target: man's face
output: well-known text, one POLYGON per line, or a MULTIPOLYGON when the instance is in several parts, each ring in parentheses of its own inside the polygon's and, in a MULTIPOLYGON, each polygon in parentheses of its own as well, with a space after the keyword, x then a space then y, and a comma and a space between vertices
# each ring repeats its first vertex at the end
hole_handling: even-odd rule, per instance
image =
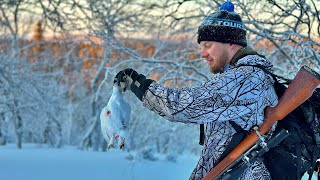
POLYGON ((230 60, 229 53, 230 44, 228 43, 224 43, 213 41, 201 41, 200 44, 202 50, 201 54, 201 58, 205 58, 208 64, 210 71, 215 74, 221 72, 227 63, 229 63, 230 60))

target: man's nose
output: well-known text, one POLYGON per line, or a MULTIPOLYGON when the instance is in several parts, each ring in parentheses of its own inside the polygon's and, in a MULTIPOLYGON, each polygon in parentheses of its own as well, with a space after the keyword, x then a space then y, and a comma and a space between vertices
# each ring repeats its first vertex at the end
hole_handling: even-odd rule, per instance
POLYGON ((201 53, 200 57, 202 58, 206 58, 208 55, 207 51, 206 50, 202 50, 201 53))

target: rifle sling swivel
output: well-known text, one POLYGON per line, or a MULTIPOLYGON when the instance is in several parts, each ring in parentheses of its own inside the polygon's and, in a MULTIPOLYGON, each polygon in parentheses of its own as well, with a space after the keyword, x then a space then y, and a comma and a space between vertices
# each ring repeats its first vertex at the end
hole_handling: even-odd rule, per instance
POLYGON ((258 127, 256 126, 253 128, 261 141, 260 144, 261 147, 264 148, 268 149, 267 144, 265 139, 260 133, 258 130, 258 127))

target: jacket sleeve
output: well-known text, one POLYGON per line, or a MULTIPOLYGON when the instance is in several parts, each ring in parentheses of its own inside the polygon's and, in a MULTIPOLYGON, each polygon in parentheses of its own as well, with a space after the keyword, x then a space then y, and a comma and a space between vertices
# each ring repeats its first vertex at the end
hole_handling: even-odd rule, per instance
POLYGON ((144 106, 171 121, 176 121, 186 123, 203 123, 217 121, 227 121, 241 118, 244 119, 251 119, 253 115, 257 121, 257 117, 263 118, 263 112, 265 107, 271 105, 272 103, 270 99, 274 99, 275 95, 271 80, 269 80, 263 72, 250 67, 251 68, 241 68, 233 69, 225 73, 218 75, 211 80, 198 87, 175 89, 165 87, 155 82, 150 85, 143 98, 143 102, 144 106))

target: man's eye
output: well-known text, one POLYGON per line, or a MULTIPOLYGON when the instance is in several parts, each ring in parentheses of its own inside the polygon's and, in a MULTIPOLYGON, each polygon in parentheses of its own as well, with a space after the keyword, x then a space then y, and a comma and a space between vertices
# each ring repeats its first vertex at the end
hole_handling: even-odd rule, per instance
POLYGON ((211 47, 212 44, 210 43, 206 43, 205 42, 204 47, 208 48, 211 47))
POLYGON ((207 49, 211 47, 212 45, 212 43, 208 42, 204 42, 204 43, 200 45, 201 49, 207 49))

